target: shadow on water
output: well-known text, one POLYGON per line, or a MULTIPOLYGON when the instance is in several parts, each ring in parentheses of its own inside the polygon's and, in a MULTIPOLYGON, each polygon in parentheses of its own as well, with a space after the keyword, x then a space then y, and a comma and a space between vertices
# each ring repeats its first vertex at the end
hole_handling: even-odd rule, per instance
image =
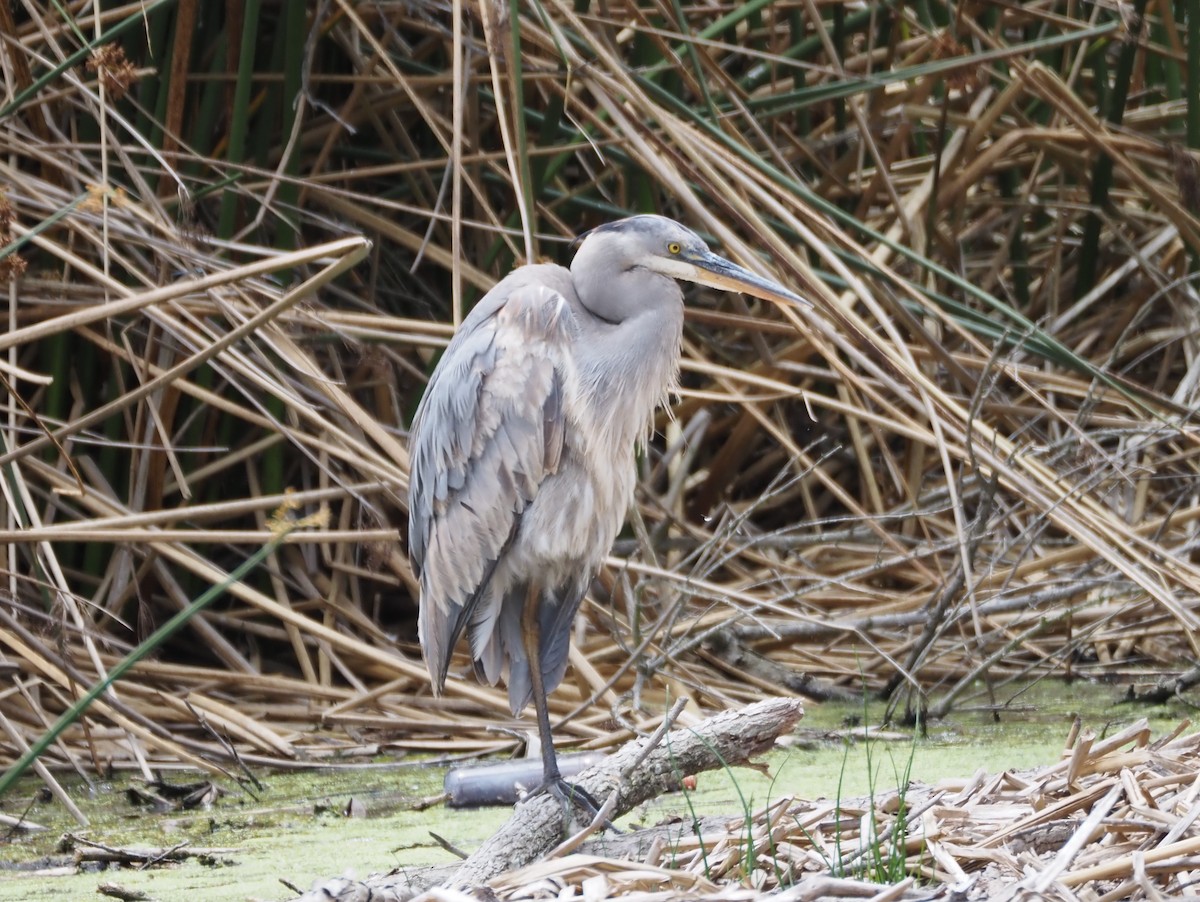
MULTIPOLYGON (((98 884, 108 881, 164 900, 194 898, 215 902, 286 898, 291 894, 280 878, 306 890, 313 880, 344 874, 359 876, 400 867, 448 862, 454 858, 429 835, 434 832, 465 852, 474 849, 510 814, 508 809, 413 811, 412 804, 441 790, 442 769, 388 762, 350 769, 257 775, 265 785, 252 796, 231 783, 221 786, 228 792, 207 811, 150 813, 130 803, 126 790, 139 782, 126 776, 89 787, 78 781, 67 786, 92 822, 88 829, 78 829, 59 804, 39 794, 39 782, 29 779, 0 803, 0 814, 26 817, 49 828, 31 836, 6 835, 0 847, 0 900, 94 899, 98 884), (211 860, 143 870, 124 869, 71 874, 71 856, 60 851, 59 837, 69 831, 112 846, 190 846, 225 849, 211 860)), ((963 710, 929 727, 927 738, 914 739, 911 731, 895 731, 866 744, 855 737, 864 721, 882 714, 882 705, 864 710, 862 705, 811 705, 802 730, 768 758, 769 776, 749 769, 700 775, 689 800, 678 794, 658 799, 625 817, 622 825, 651 824, 666 818, 711 813, 737 814, 785 794, 809 800, 847 798, 894 791, 906 770, 917 782, 1036 767, 1057 761, 1075 716, 1101 737, 1146 716, 1156 737, 1172 732, 1188 715, 1181 705, 1150 709, 1114 704, 1120 692, 1112 686, 1045 681, 1016 696, 1008 692, 1002 710, 963 710)))

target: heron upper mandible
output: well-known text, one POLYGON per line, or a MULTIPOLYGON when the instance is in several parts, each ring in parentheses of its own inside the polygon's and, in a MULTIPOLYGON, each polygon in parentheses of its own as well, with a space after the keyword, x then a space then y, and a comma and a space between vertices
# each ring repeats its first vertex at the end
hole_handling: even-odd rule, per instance
POLYGON ((808 305, 800 296, 717 255, 693 231, 661 215, 638 215, 598 227, 585 234, 569 269, 556 265, 525 265, 513 271, 488 292, 463 321, 435 369, 412 425, 410 444, 409 551, 420 584, 419 637, 436 695, 443 691, 453 650, 465 630, 478 677, 492 685, 504 677, 514 717, 533 699, 541 742, 544 781, 540 789, 566 800, 577 789, 561 778, 552 741, 546 694, 558 687, 566 670, 570 632, 582 598, 622 526, 634 492, 636 447, 651 434, 653 412, 677 384, 684 310, 678 279, 741 292, 778 303, 808 305))

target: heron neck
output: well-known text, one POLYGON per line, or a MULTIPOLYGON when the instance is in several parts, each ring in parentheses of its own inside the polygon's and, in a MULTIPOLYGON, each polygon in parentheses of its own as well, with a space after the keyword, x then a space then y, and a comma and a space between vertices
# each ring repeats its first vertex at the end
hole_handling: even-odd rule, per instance
POLYGON ((636 443, 643 443, 652 430, 654 410, 677 388, 683 319, 682 300, 654 303, 615 323, 609 323, 593 318, 578 340, 577 370, 583 395, 601 427, 596 437, 614 454, 630 454, 636 443))

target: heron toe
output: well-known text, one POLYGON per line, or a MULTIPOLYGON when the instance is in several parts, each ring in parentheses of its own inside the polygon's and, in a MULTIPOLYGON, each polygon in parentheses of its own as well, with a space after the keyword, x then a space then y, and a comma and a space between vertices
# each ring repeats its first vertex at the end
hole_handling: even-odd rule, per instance
MULTIPOLYGON (((599 815, 601 807, 592 794, 581 786, 570 782, 560 777, 556 777, 548 780, 525 797, 525 801, 543 794, 549 794, 560 802, 566 810, 568 819, 572 811, 581 812, 589 823, 599 815)), ((602 826, 616 833, 622 832, 607 819, 602 826)))
POLYGON ((527 801, 543 794, 548 794, 564 804, 582 809, 594 818, 599 813, 600 807, 590 792, 578 785, 570 782, 559 776, 555 776, 546 780, 537 787, 526 794, 521 801, 527 801))

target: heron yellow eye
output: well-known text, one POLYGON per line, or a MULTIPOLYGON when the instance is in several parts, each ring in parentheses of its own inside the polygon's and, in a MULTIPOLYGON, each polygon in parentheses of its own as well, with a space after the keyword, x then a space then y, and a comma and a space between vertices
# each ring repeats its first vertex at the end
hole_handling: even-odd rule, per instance
POLYGON ((681 245, 677 242, 670 242, 667 246, 668 251, 672 254, 679 254, 681 251, 681 245))

